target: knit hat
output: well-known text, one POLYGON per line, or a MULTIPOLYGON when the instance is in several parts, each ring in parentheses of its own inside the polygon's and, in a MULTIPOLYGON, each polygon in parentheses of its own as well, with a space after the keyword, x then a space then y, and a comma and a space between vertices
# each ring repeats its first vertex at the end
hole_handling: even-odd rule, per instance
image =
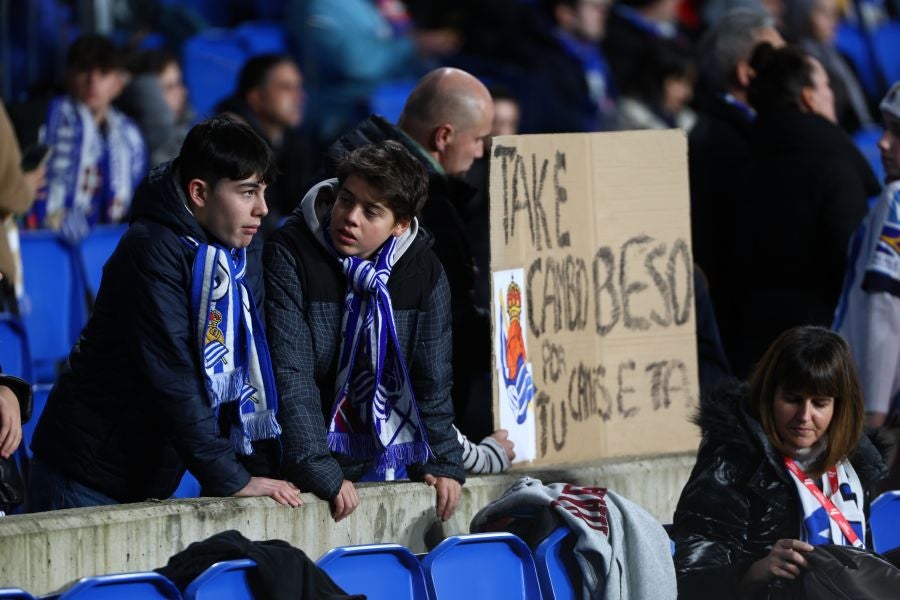
POLYGON ((895 82, 880 104, 880 108, 883 113, 887 114, 896 119, 900 120, 900 82, 895 82))

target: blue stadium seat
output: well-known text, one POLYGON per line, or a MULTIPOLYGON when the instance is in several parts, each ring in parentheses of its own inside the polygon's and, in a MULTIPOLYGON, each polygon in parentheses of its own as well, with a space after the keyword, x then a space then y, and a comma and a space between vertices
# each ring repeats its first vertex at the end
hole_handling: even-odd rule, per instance
POLYGON ((369 99, 371 112, 382 116, 392 123, 396 123, 409 95, 417 83, 415 79, 402 79, 385 82, 376 87, 369 99))
POLYGON ((151 572, 140 572, 105 575, 82 578, 72 587, 59 596, 59 600, 113 600, 126 598, 130 600, 181 600, 181 595, 173 583, 165 577, 157 573, 151 572))
MULTIPOLYGON (((852 135, 854 143, 865 158, 875 174, 879 182, 883 182, 885 175, 880 153, 877 144, 883 133, 882 129, 876 126, 872 126, 858 131, 852 135)), ((877 195, 872 199, 870 199, 870 206, 878 199, 877 195)))
POLYGON ((187 498, 193 498, 200 497, 201 493, 201 487, 197 479, 188 471, 185 472, 178 487, 171 497, 172 499, 187 498))
POLYGON ((25 282, 25 298, 21 307, 26 330, 28 335, 33 367, 33 382, 51 382, 55 380, 57 365, 67 357, 86 320, 86 305, 85 292, 75 251, 58 237, 55 232, 43 230, 22 232, 20 239, 25 282))
POLYGON ((515 598, 525 600, 540 600, 542 596, 531 551, 521 539, 509 533, 487 533, 455 536, 445 539, 426 556, 422 563, 430 596, 434 600, 493 600, 499 598, 515 598))
POLYGON ((349 594, 364 594, 368 600, 428 600, 425 578, 421 565, 416 557, 406 548, 397 544, 375 544, 333 548, 327 552, 317 561, 317 565, 325 571, 337 585, 349 594))
POLYGON ((184 80, 189 92, 191 100, 200 118, 211 115, 217 103, 232 94, 235 90, 239 73, 248 56, 244 47, 235 34, 228 30, 220 29, 209 29, 187 40, 183 47, 183 59, 184 80))
POLYGON ((281 23, 262 21, 250 21, 242 24, 234 29, 234 33, 244 48, 248 56, 271 53, 282 54, 288 51, 287 35, 284 27, 281 23))
POLYGON ((52 388, 52 384, 37 384, 32 387, 33 393, 33 408, 30 420, 22 426, 23 436, 22 446, 29 460, 33 455, 30 446, 36 426, 46 405, 49 394, 52 388))
POLYGON ((900 548, 900 490, 883 492, 871 505, 870 524, 875 550, 881 554, 896 548, 900 548))
POLYGON ((82 241, 79 249, 80 259, 87 288, 95 297, 99 289, 104 265, 115 249, 123 234, 127 231, 128 224, 95 227, 82 241))
POLYGON ((215 563, 189 584, 185 591, 184 598, 188 600, 253 600, 254 597, 248 583, 247 576, 249 571, 256 568, 256 563, 248 558, 215 563))
POLYGON ((0 600, 36 600, 35 596, 26 591, 19 588, 2 588, 0 591, 0 600))
POLYGON ((22 322, 17 316, 7 313, 0 313, 0 365, 3 373, 16 376, 28 381, 32 381, 32 366, 28 340, 25 328, 22 322))
POLYGON ((574 600, 580 596, 581 588, 581 575, 573 553, 575 536, 569 528, 564 526, 558 528, 540 543, 535 550, 534 555, 537 573, 543 598, 557 600, 574 600))
POLYGON ((857 25, 853 25, 845 22, 840 24, 836 32, 835 41, 835 46, 850 62, 863 88, 870 100, 875 101, 879 100, 884 91, 879 71, 879 67, 875 59, 866 33, 857 25))
POLYGON ((886 81, 890 84, 900 79, 900 21, 892 21, 882 25, 874 32, 873 41, 877 60, 886 81))

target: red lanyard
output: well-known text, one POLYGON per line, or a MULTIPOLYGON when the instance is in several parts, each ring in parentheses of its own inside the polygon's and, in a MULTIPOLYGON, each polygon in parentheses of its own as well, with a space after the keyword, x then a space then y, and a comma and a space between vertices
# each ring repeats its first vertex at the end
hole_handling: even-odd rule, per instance
MULTIPOLYGON (((785 465, 797 479, 801 481, 825 509, 830 518, 837 524, 844 536, 853 546, 862 547, 863 545, 845 517, 833 503, 800 468, 793 459, 784 456, 783 461, 785 465)), ((832 494, 839 492, 838 479, 835 467, 826 471, 832 494)))

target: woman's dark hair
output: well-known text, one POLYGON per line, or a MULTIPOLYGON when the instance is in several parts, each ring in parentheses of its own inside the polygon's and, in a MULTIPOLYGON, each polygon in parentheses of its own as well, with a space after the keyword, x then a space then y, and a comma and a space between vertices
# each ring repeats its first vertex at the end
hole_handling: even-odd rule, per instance
POLYGON ((427 176, 424 168, 418 160, 398 142, 389 140, 383 142, 359 147, 343 157, 337 166, 337 175, 341 186, 350 175, 358 175, 374 187, 378 195, 386 200, 396 219, 417 217, 427 199, 427 176))
POLYGON ((862 391, 849 347, 844 339, 834 332, 820 327, 804 326, 793 328, 781 334, 768 349, 750 376, 750 411, 760 422, 772 445, 784 454, 789 453, 775 426, 773 407, 776 390, 780 388, 785 392, 834 398, 834 412, 827 431, 828 439, 824 458, 811 475, 817 477, 827 468, 850 455, 855 448, 861 435, 864 416, 862 391))
POLYGON ((813 77, 813 63, 809 56, 799 48, 788 46, 777 49, 767 42, 757 45, 751 57, 750 65, 754 72, 748 91, 750 103, 758 113, 768 113, 789 110, 802 111, 802 89, 814 86, 813 77))
POLYGON ((187 193, 188 183, 194 179, 201 179, 213 189, 220 179, 243 180, 258 174, 262 182, 271 184, 277 175, 277 168, 268 144, 246 124, 226 116, 220 116, 208 119, 194 126, 188 133, 182 146, 177 162, 182 189, 187 193))

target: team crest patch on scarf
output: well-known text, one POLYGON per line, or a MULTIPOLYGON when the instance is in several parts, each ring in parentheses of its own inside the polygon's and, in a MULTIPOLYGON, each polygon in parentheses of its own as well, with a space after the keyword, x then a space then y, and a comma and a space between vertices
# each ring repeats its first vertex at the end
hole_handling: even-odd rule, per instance
POLYGON ((212 407, 218 411, 222 404, 237 403, 240 424, 232 426, 231 435, 232 444, 238 453, 248 455, 253 453, 252 442, 277 437, 282 433, 276 419, 277 407, 277 394, 271 362, 263 328, 258 318, 252 294, 245 281, 246 263, 246 249, 229 251, 221 247, 203 244, 192 238, 184 238, 186 243, 197 250, 193 267, 191 294, 192 309, 196 315, 200 358, 202 365, 206 390, 212 407))
POLYGON ((333 250, 327 221, 324 227, 324 240, 339 261, 348 281, 342 324, 343 335, 336 381, 336 395, 327 434, 328 444, 333 451, 359 458, 374 458, 376 472, 381 473, 405 465, 426 462, 432 454, 415 400, 406 365, 398 342, 390 295, 386 285, 396 260, 395 251, 398 238, 391 236, 379 250, 374 260, 364 260, 352 256, 341 257, 333 250))

